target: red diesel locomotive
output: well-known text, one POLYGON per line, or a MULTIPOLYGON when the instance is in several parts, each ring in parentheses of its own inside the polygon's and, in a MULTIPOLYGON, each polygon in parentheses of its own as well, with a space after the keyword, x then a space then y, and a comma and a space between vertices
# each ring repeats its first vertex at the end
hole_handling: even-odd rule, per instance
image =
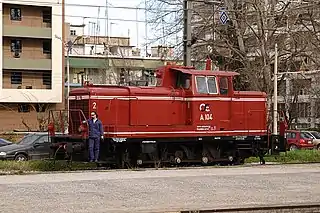
POLYGON ((69 101, 70 109, 68 134, 56 135, 52 117, 49 132, 54 143, 66 143, 71 142, 73 152, 78 144, 83 144, 81 150, 87 150, 87 125, 86 121, 92 111, 96 111, 104 126, 105 138, 101 143, 100 152, 100 162, 113 162, 122 167, 126 165, 138 165, 150 163, 193 163, 200 162, 204 164, 225 161, 235 163, 243 163, 245 158, 252 156, 259 156, 263 161, 263 155, 275 146, 270 139, 267 124, 267 116, 266 93, 254 91, 235 91, 233 87, 233 78, 239 73, 233 72, 196 70, 192 67, 188 67, 172 65, 168 65, 156 69, 157 86, 128 86, 92 85, 88 84, 81 88, 73 89, 69 95, 69 101))

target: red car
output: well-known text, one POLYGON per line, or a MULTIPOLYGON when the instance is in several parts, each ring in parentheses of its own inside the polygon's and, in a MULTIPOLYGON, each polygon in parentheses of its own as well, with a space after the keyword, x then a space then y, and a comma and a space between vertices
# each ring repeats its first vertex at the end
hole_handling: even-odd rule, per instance
POLYGON ((313 140, 311 136, 307 133, 303 131, 297 130, 288 130, 285 132, 285 136, 287 143, 287 149, 291 151, 291 150, 304 149, 313 149, 314 147, 313 140))

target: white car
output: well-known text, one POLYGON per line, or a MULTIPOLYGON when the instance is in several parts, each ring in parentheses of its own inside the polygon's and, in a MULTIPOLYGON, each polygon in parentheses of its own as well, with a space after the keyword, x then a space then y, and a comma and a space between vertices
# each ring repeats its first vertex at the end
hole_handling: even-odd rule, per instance
POLYGON ((313 140, 313 144, 314 144, 317 150, 320 150, 320 133, 316 131, 302 131, 305 132, 311 136, 313 140))

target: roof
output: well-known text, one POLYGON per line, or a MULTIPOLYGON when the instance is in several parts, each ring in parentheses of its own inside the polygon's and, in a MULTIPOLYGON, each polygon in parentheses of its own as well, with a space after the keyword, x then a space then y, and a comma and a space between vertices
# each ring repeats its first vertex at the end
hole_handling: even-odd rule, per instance
POLYGON ((189 74, 200 75, 219 76, 235 76, 240 75, 239 73, 230 71, 218 71, 202 70, 189 69, 179 68, 170 68, 173 70, 179 71, 183 73, 189 74))

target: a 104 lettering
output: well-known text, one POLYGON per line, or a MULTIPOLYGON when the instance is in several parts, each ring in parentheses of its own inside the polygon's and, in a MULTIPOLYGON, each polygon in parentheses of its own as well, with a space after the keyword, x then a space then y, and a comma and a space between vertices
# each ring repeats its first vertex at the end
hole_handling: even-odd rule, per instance
POLYGON ((213 114, 201 114, 200 116, 200 120, 213 120, 213 114))

